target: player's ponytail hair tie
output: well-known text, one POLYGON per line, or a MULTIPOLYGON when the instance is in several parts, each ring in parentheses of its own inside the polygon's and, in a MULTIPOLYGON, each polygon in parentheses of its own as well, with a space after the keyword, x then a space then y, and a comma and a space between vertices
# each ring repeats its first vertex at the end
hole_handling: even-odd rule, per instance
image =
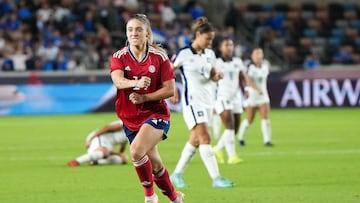
POLYGON ((195 39, 196 34, 197 32, 204 33, 214 32, 215 30, 211 23, 210 23, 206 17, 202 16, 202 17, 197 18, 193 23, 191 27, 191 28, 193 32, 193 38, 195 39))

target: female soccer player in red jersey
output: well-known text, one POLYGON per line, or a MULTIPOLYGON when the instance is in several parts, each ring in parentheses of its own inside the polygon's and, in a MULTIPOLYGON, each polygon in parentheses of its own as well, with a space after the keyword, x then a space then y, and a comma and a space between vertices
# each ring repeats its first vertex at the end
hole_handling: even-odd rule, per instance
POLYGON ((166 139, 170 124, 170 111, 164 100, 165 99, 173 96, 175 88, 175 76, 165 51, 152 43, 152 35, 150 23, 146 16, 142 14, 136 14, 129 19, 126 26, 126 33, 128 42, 128 46, 124 47, 113 54, 111 60, 111 77, 114 84, 118 90, 115 104, 118 117, 123 121, 125 133, 130 142, 130 154, 137 173, 144 190, 145 199, 145 203, 158 203, 158 197, 154 192, 153 181, 159 188, 171 201, 176 203, 183 202, 184 196, 181 192, 176 191, 169 178, 169 174, 162 162, 158 150, 157 145, 162 139, 166 139))

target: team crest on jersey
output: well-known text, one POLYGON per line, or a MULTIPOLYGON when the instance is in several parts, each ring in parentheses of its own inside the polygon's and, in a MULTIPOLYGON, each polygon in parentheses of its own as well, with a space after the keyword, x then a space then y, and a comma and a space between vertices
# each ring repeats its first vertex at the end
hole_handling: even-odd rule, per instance
POLYGON ((148 69, 150 73, 154 73, 155 71, 155 66, 154 65, 150 65, 148 69))
POLYGON ((204 112, 202 111, 198 111, 197 113, 199 117, 200 117, 204 116, 204 112))
POLYGON ((126 66, 125 69, 127 71, 131 71, 130 67, 128 66, 126 66))

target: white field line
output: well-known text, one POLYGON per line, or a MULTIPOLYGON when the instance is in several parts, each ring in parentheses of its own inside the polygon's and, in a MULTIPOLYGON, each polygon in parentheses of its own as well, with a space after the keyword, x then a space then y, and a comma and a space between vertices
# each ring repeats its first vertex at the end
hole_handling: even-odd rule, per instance
POLYGON ((287 151, 278 151, 270 152, 272 151, 262 152, 248 152, 240 153, 241 155, 248 156, 280 156, 299 155, 339 155, 356 154, 360 154, 360 149, 348 149, 344 150, 327 150, 307 151, 295 151, 291 152, 287 151))
MULTIPOLYGON (((349 149, 345 150, 330 150, 308 151, 297 151, 291 152, 285 151, 263 152, 248 152, 240 153, 241 156, 277 156, 306 155, 306 156, 311 155, 343 155, 356 154, 360 154, 360 149, 349 149)), ((33 156, 25 157, 27 156, 18 157, 14 156, 8 157, 0 156, 0 161, 42 161, 40 160, 47 161, 57 161, 61 160, 61 161, 70 159, 79 155, 81 154, 77 154, 73 157, 55 156, 31 157, 33 156)))

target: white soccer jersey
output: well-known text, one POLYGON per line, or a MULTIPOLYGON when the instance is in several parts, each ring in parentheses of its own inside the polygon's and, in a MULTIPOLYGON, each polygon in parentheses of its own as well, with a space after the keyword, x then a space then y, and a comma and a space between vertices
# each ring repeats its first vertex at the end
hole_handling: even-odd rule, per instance
MULTIPOLYGON (((104 146, 105 147, 109 150, 111 151, 115 145, 120 144, 122 144, 128 142, 127 138, 123 129, 119 131, 105 133, 95 138, 91 141, 91 144, 88 150, 88 152, 90 152, 94 150, 100 146, 104 146)), ((96 130, 94 130, 87 136, 86 141, 88 140, 95 134, 96 130)), ((116 121, 112 123, 122 122, 123 121, 116 121)))
POLYGON ((173 60, 173 64, 175 67, 180 69, 183 82, 183 92, 182 102, 184 107, 190 105, 194 105, 203 107, 208 108, 212 108, 214 100, 214 82, 210 78, 210 74, 211 70, 215 65, 216 58, 214 52, 210 49, 204 49, 201 54, 197 54, 195 50, 191 47, 184 47, 186 48, 180 49, 173 60))
POLYGON ((249 94, 247 105, 254 106, 260 105, 260 104, 269 102, 269 98, 267 88, 267 78, 269 74, 269 68, 270 64, 268 62, 264 61, 261 65, 260 67, 256 67, 254 64, 250 64, 248 68, 247 75, 253 79, 255 85, 262 91, 261 95, 253 88, 249 86, 245 88, 248 92, 249 94))
POLYGON ((237 93, 238 94, 240 90, 241 92, 239 85, 239 75, 241 71, 244 75, 245 73, 245 65, 244 67, 242 60, 239 58, 235 57, 230 61, 225 61, 221 58, 216 59, 216 69, 224 73, 224 78, 218 81, 217 89, 216 93, 217 95, 216 99, 228 100, 233 99, 237 93))

